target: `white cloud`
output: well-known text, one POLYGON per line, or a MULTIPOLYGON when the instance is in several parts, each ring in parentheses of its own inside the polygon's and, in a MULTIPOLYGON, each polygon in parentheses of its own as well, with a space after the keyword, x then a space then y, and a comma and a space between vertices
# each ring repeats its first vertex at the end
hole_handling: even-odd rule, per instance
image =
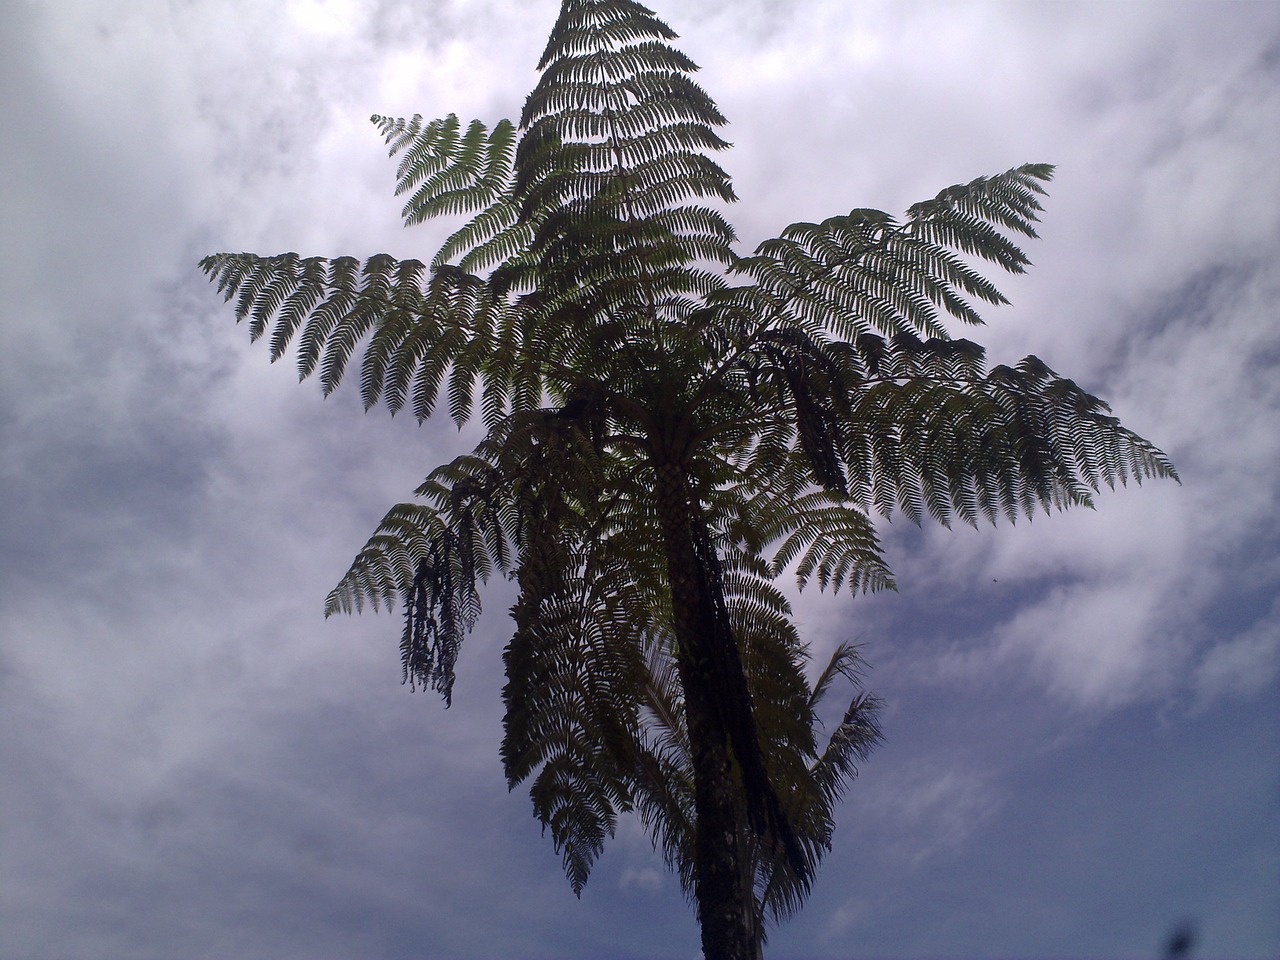
POLYGON ((859 784, 860 806, 865 814, 894 824, 891 843, 896 846, 898 857, 916 869, 941 852, 953 853, 962 847, 989 819, 997 814, 1003 803, 1002 788, 991 782, 969 762, 920 759, 899 764, 889 775, 859 784))
POLYGON ((1138 697, 1164 694, 1178 665, 1176 651, 1156 640, 1165 624, 1159 613, 1159 598, 1132 581, 1103 587, 1095 583, 1054 589, 1046 600, 1022 611, 999 630, 1001 652, 1021 660, 1030 660, 1049 688, 1086 708, 1105 709, 1126 704, 1138 697))
MULTIPOLYGON (((367 114, 517 115, 555 3, 227 2, 18 4, 0 41, 7 135, 0 156, 8 191, 0 247, 5 316, 0 332, 0 483, 5 495, 0 623, 5 755, 20 765, 0 788, 10 819, 0 891, 18 956, 174 956, 197 929, 221 952, 267 958, 328 951, 340 955, 502 955, 531 943, 594 955, 615 942, 639 953, 695 942, 691 917, 634 823, 624 827, 584 905, 574 900, 519 791, 506 796, 496 755, 507 583, 487 595, 488 618, 463 653, 463 703, 449 712, 397 688, 396 617, 321 622, 318 604, 384 510, 466 440, 446 427, 359 416, 353 396, 330 398, 266 362, 193 270, 196 256, 217 248, 422 255, 430 235, 400 230, 392 170, 367 114)), ((663 10, 705 70, 699 78, 727 112, 738 149, 724 157, 744 200, 731 213, 748 239, 862 204, 898 209, 946 184, 1029 160, 1060 161, 1033 273, 1008 285, 1016 303, 977 335, 1002 362, 1032 351, 1114 402, 1121 417, 1171 451, 1186 481, 1100 497, 1099 510, 990 531, 889 532, 904 595, 848 603, 808 592, 801 613, 817 643, 859 636, 891 699, 888 748, 869 762, 855 788, 859 850, 838 843, 823 875, 856 878, 862 862, 946 865, 989 838, 1016 790, 1001 730, 1052 729, 1066 717, 1194 693, 1198 728, 1258 722, 1276 681, 1279 609, 1257 602, 1280 583, 1274 508, 1280 488, 1276 246, 1280 183, 1273 170, 1277 34, 1264 5, 740 3, 663 10), (976 733, 961 755, 893 759, 915 720, 976 733), (942 718, 958 689, 995 718, 942 718)), ((775 933, 772 949, 847 956, 866 935, 901 944, 878 899, 842 889, 817 934, 775 933)), ((898 916, 934 909, 910 882, 894 888, 898 916)), ((1170 829, 1230 847, 1213 825, 1189 815, 1170 829)), ((1264 956, 1265 931, 1227 954, 1264 956)), ((1124 791, 1126 779, 1100 764, 1089 775, 1124 791)), ((1257 903, 1225 879, 1222 898, 1257 903)), ((1097 882, 1131 884, 1130 864, 1097 882)))
POLYGON ((368 9, 355 0, 294 0, 286 5, 288 15, 294 26, 329 37, 349 37, 361 27, 368 14, 368 9))
POLYGON ((1247 697, 1260 694, 1274 683, 1280 671, 1280 602, 1276 602, 1264 617, 1248 630, 1210 648, 1196 666, 1193 676, 1193 686, 1203 704, 1225 696, 1247 697))
POLYGON ((669 883, 669 878, 663 872, 651 867, 642 868, 626 867, 617 883, 622 890, 635 889, 645 892, 652 892, 660 890, 669 883))

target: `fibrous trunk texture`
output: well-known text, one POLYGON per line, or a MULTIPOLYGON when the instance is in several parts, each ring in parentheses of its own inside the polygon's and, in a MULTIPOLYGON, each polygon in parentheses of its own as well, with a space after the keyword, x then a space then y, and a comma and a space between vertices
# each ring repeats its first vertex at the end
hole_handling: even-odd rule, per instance
POLYGON ((695 894, 705 960, 751 960, 758 956, 754 933, 752 894, 742 860, 744 832, 752 828, 743 821, 740 791, 732 766, 731 732, 726 726, 721 689, 733 679, 724 677, 725 659, 735 660, 745 694, 745 676, 733 637, 721 636, 727 624, 719 624, 713 585, 697 548, 699 504, 691 494, 686 471, 680 463, 656 455, 656 496, 665 544, 672 599, 677 664, 683 690, 695 788, 695 894))

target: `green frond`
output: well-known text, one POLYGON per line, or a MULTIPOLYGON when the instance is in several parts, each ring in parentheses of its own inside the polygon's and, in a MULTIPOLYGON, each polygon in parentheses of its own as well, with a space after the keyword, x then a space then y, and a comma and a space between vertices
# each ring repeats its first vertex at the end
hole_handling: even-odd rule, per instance
POLYGON ((455 114, 424 125, 419 115, 408 121, 375 116, 371 119, 385 135, 392 156, 403 154, 397 173, 396 194, 412 193, 402 210, 406 227, 438 216, 475 215, 450 235, 432 260, 433 269, 461 257, 462 270, 471 272, 518 260, 530 238, 528 226, 518 223, 518 207, 513 201, 512 188, 515 152, 519 134, 509 120, 501 120, 490 129, 480 120, 472 120, 464 132, 455 114))
POLYGON ((590 558, 560 552, 574 538, 563 517, 537 519, 534 526, 552 525, 527 543, 519 572, 522 594, 513 612, 518 627, 503 656, 507 677, 502 757, 510 787, 532 776, 531 796, 536 817, 549 829, 575 892, 579 894, 606 837, 613 834, 618 812, 630 809, 638 704, 639 638, 634 635, 636 621, 627 608, 632 589, 605 570, 589 580, 584 575, 590 558))
POLYGON ((927 513, 945 524, 955 515, 972 525, 981 517, 991 522, 1077 505, 1087 506, 1101 482, 1111 486, 1153 477, 1176 478, 1176 472, 1161 451, 1120 425, 1101 401, 1058 376, 1038 359, 1030 356, 1015 368, 999 365, 983 376, 976 371, 980 354, 972 348, 958 354, 944 341, 916 341, 899 338, 889 345, 889 356, 878 360, 881 382, 861 393, 852 408, 843 443, 843 459, 849 474, 870 477, 883 493, 869 495, 865 486, 856 492, 886 512, 892 501, 917 523, 927 513))
POLYGON ((795 561, 795 573, 798 585, 802 588, 816 575, 820 589, 839 589, 846 584, 853 593, 894 588, 894 582, 883 556, 873 526, 864 511, 833 500, 828 493, 815 493, 795 501, 793 511, 786 521, 791 530, 776 551, 772 563, 775 576, 795 561))
POLYGON ((464 378, 484 384, 491 392, 509 393, 509 382, 488 384, 489 377, 504 377, 503 366, 491 362, 496 351, 507 356, 506 376, 522 372, 530 389, 537 395, 545 388, 549 360, 540 352, 497 341, 510 312, 519 308, 499 279, 484 280, 455 267, 438 264, 424 281, 425 266, 419 261, 398 261, 384 254, 368 258, 363 264, 353 258, 299 260, 295 254, 267 258, 241 253, 205 259, 206 270, 222 283, 226 299, 237 298, 238 315, 251 321, 253 339, 270 332, 272 360, 278 358, 296 341, 298 373, 303 380, 318 372, 325 394, 337 389, 355 355, 363 348, 360 377, 361 397, 367 407, 383 401, 393 413, 408 405, 420 420, 429 417, 451 370, 455 371, 451 408, 458 416, 469 415, 469 406, 458 399, 464 378))
POLYGON ((445 536, 445 526, 437 510, 417 504, 401 503, 392 508, 325 601, 325 617, 338 613, 360 613, 367 602, 374 610, 394 607, 398 599, 408 593, 418 561, 429 552, 431 545, 445 536))
MULTIPOLYGON (((1043 209, 1038 198, 1047 193, 1041 184, 1052 179, 1054 167, 1048 164, 1027 164, 993 177, 980 177, 967 184, 949 187, 940 192, 935 199, 914 205, 908 212, 912 221, 948 220, 957 215, 971 223, 997 225, 1032 238, 1037 236, 1034 225, 1043 209)), ((979 255, 994 260, 979 250, 974 250, 979 255)))
POLYGON ((538 71, 545 71, 557 60, 583 53, 646 40, 673 40, 678 36, 649 9, 631 0, 565 0, 537 67, 538 71))

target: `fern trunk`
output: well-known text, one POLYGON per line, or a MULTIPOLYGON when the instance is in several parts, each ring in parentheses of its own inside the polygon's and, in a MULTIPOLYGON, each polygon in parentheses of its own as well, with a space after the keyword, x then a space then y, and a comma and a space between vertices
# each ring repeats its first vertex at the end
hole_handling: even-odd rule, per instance
POLYGON ((742 859, 743 839, 750 826, 744 819, 741 790, 733 771, 732 731, 727 728, 720 691, 726 659, 735 660, 745 690, 745 675, 731 635, 728 650, 715 607, 715 586, 698 549, 699 502, 692 494, 686 470, 678 458, 654 454, 656 498, 662 529, 670 584, 678 670, 683 690, 695 788, 695 897, 705 960, 752 960, 759 956, 754 927, 752 891, 743 881, 747 873, 742 859))

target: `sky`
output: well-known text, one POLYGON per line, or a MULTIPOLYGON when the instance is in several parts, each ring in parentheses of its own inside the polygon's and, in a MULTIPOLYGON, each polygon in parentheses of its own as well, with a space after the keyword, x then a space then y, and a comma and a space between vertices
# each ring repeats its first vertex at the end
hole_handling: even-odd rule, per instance
MULTIPOLYGON (((0 39, 0 924, 0 955, 17 960, 588 957, 691 958, 699 954, 694 914, 637 823, 624 819, 578 901, 521 788, 507 792, 498 757, 502 647, 510 631, 511 584, 488 587, 483 618, 463 649, 453 707, 401 686, 396 616, 322 619, 323 599, 389 506, 476 439, 475 429, 362 412, 353 387, 328 397, 249 340, 195 264, 214 250, 426 257, 437 227, 401 228, 393 167, 368 116, 517 117, 557 7, 553 0, 9 0, 0 39)), ((947 186, 1034 160, 1059 164, 1029 275, 1001 282, 1011 300, 974 333, 996 363, 1033 353, 1109 402, 1126 424, 1163 447, 1183 477, 1101 495, 1096 508, 991 529, 882 526, 897 594, 796 594, 796 616, 817 660, 845 639, 861 642, 887 734, 839 810, 835 840, 804 913, 771 932, 771 958, 1157 957, 1178 924, 1195 930, 1194 957, 1280 956, 1280 208, 1280 6, 1270 3, 927 3, 832 0, 687 0, 660 8, 730 122, 725 165, 741 199, 730 212, 746 251, 789 224, 871 207, 897 212, 947 186)))

